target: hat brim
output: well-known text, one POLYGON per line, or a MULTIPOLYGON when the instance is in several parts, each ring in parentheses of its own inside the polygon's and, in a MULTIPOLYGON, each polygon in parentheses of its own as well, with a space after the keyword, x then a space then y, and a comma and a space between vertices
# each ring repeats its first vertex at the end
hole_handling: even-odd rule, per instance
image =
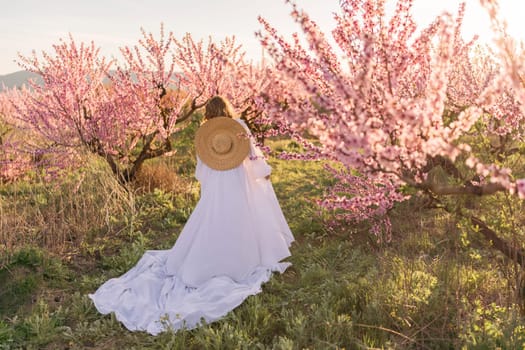
POLYGON ((234 120, 228 117, 216 117, 206 121, 197 131, 195 137, 195 147, 197 155, 208 167, 217 170, 227 170, 235 168, 241 164, 248 155, 250 149, 248 136, 243 126, 234 120), (227 137, 231 143, 231 147, 229 151, 224 153, 220 153, 216 152, 213 146, 212 141, 215 136, 220 134, 223 137, 227 137))

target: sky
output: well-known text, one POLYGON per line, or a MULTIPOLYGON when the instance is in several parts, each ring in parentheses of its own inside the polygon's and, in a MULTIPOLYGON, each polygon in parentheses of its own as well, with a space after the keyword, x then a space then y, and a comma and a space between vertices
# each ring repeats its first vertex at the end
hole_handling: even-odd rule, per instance
MULTIPOLYGON (((165 31, 172 31, 179 39, 188 31, 196 39, 207 39, 210 35, 218 41, 227 36, 235 35, 237 42, 243 45, 248 57, 257 60, 261 57, 261 48, 254 33, 261 29, 256 17, 261 14, 286 37, 299 29, 289 15, 290 7, 283 0, 90 0, 0 0, 0 75, 8 74, 21 69, 15 62, 19 54, 30 55, 32 50, 52 52, 52 45, 71 34, 76 41, 95 42, 105 56, 119 58, 118 47, 133 45, 141 38, 140 27, 155 34, 159 33, 160 23, 164 23, 165 31)), ((467 39, 478 33, 484 42, 491 43, 491 33, 487 13, 479 4, 479 0, 466 0, 467 6, 463 34, 467 39)), ((296 0, 297 4, 308 12, 327 34, 334 26, 333 13, 339 10, 339 0, 296 0)), ((446 10, 455 13, 461 0, 414 0, 413 15, 419 25, 427 25, 436 16, 446 10)), ((502 14, 509 24, 509 33, 525 41, 525 25, 522 17, 525 12, 525 0, 499 0, 502 14)), ((395 5, 396 0, 387 0, 387 8, 395 5)))

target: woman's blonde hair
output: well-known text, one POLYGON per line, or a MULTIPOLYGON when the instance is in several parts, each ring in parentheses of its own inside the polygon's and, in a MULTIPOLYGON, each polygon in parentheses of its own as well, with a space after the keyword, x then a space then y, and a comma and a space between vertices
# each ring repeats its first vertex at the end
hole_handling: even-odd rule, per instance
POLYGON ((228 100, 222 96, 216 95, 209 100, 206 105, 205 110, 205 118, 210 119, 216 117, 223 116, 232 118, 236 118, 233 108, 228 100))

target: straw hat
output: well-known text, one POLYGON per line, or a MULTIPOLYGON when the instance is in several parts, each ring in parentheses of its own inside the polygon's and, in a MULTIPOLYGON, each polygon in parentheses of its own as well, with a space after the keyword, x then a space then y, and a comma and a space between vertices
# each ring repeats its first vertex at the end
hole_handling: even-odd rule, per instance
POLYGON ((239 166, 248 155, 250 147, 247 133, 241 124, 230 118, 226 117, 215 117, 205 122, 197 131, 195 137, 195 146, 198 157, 208 166, 213 169, 220 170, 228 170, 239 166))

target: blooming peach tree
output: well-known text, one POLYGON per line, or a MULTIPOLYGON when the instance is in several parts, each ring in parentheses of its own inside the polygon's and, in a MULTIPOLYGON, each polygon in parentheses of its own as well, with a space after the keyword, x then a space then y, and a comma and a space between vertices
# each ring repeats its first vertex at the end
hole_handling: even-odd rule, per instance
MULTIPOLYGON (((188 34, 178 41, 171 32, 166 35, 162 26, 160 38, 155 38, 153 34, 142 31, 143 36, 136 46, 121 48, 123 65, 100 56, 99 48, 93 44, 76 43, 72 37, 53 46, 53 53, 43 53, 41 58, 35 53, 28 57, 20 57, 21 67, 39 74, 43 80, 43 84, 31 83, 31 93, 27 93, 12 101, 15 107, 17 119, 46 141, 47 147, 38 151, 47 153, 67 150, 70 155, 87 150, 105 159, 118 179, 124 183, 134 178, 145 160, 173 153, 171 138, 187 124, 183 123, 214 94, 226 92, 238 102, 247 97, 240 97, 231 75, 235 73, 218 56, 227 56, 234 60, 236 70, 248 69, 249 65, 243 63, 242 51, 231 38, 217 44, 211 42, 206 46, 200 41, 196 41, 188 34)), ((75 165, 74 161, 63 165, 75 165)))
POLYGON ((14 113, 13 106, 10 101, 15 97, 16 91, 5 90, 0 93, 0 180, 7 181, 15 180, 24 174, 28 169, 30 162, 30 158, 26 156, 22 156, 17 150, 16 143, 14 136, 16 128, 16 124, 12 117, 14 113))
MULTIPOLYGON (((489 55, 476 55, 475 39, 467 43, 461 39, 460 32, 464 11, 463 4, 455 18, 447 13, 440 15, 428 26, 418 31, 411 14, 412 0, 399 0, 393 15, 387 17, 384 0, 342 0, 340 13, 335 15, 336 26, 332 33, 338 48, 337 52, 313 20, 293 3, 291 15, 301 28, 302 36, 296 34, 287 41, 264 19, 260 19, 263 29, 259 36, 262 44, 273 59, 278 70, 294 88, 287 93, 284 89, 261 102, 269 115, 281 120, 298 133, 307 131, 316 137, 321 146, 317 153, 338 160, 343 168, 334 170, 338 182, 322 203, 326 208, 338 210, 346 220, 379 219, 397 202, 407 198, 406 193, 418 193, 427 196, 431 205, 445 207, 446 198, 451 197, 506 193, 523 195, 523 183, 497 158, 503 155, 490 143, 479 146, 478 132, 521 138, 523 113, 515 62, 504 63, 512 73, 500 75, 500 61, 489 55), (507 85, 500 82, 510 76, 515 76, 507 85)), ((512 248, 472 213, 460 210, 462 216, 469 218, 496 247, 509 256, 522 251, 512 248)), ((382 225, 388 233, 388 220, 382 225)))

